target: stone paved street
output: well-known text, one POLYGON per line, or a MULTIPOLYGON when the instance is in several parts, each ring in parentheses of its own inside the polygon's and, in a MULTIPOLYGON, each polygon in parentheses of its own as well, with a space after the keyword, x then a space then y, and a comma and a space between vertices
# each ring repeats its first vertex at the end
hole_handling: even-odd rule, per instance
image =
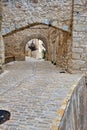
POLYGON ((73 84, 77 81, 80 76, 81 75, 77 75, 65 73, 60 73, 59 74, 60 70, 47 61, 30 59, 26 61, 23 61, 7 64, 4 66, 5 70, 3 74, 0 75, 0 109, 4 109, 9 111, 11 114, 11 119, 0 126, 0 130, 50 130, 52 126, 53 120, 58 116, 57 113, 58 110, 61 106, 64 99, 70 91, 73 84))

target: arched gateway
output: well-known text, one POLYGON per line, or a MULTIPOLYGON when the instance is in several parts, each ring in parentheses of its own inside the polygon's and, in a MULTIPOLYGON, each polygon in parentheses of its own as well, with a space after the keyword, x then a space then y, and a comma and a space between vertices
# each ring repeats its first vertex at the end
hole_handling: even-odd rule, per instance
MULTIPOLYGON (((25 60, 25 47, 28 42, 33 39, 38 39, 42 41, 43 41, 44 45, 44 46, 46 49, 47 50, 48 50, 47 46, 48 42, 47 38, 40 34, 33 34, 29 36, 26 36, 25 38, 20 45, 21 53, 20 57, 21 56, 20 58, 19 56, 19 61, 21 57, 22 60, 25 60)), ((45 52, 47 53, 47 51, 45 52)), ((46 54, 46 55, 47 55, 48 54, 46 54)))

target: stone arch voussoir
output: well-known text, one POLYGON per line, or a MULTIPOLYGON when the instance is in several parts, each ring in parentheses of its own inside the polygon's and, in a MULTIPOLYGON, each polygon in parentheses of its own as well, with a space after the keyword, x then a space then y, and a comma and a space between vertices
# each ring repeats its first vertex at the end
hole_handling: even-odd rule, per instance
POLYGON ((33 34, 31 35, 26 37, 21 44, 21 46, 24 46, 25 47, 28 41, 32 40, 33 39, 41 39, 39 40, 43 41, 44 45, 45 43, 45 48, 47 46, 47 42, 48 42, 47 38, 46 38, 40 34, 33 34))

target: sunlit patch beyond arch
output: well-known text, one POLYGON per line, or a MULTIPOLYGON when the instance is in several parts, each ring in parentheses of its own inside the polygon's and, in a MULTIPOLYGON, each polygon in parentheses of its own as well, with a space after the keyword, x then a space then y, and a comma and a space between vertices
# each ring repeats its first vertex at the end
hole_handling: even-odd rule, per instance
POLYGON ((27 42, 25 49, 25 56, 28 57, 32 57, 38 59, 45 59, 46 50, 44 46, 45 46, 43 42, 44 41, 42 41, 39 39, 33 38, 35 39, 31 39, 31 40, 27 42))

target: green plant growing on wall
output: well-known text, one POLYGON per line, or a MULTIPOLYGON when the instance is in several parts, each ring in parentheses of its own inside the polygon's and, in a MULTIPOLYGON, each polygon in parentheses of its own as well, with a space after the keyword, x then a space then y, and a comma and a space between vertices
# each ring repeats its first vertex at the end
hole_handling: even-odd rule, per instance
POLYGON ((42 50, 42 58, 45 59, 46 59, 46 51, 44 50, 42 50))

